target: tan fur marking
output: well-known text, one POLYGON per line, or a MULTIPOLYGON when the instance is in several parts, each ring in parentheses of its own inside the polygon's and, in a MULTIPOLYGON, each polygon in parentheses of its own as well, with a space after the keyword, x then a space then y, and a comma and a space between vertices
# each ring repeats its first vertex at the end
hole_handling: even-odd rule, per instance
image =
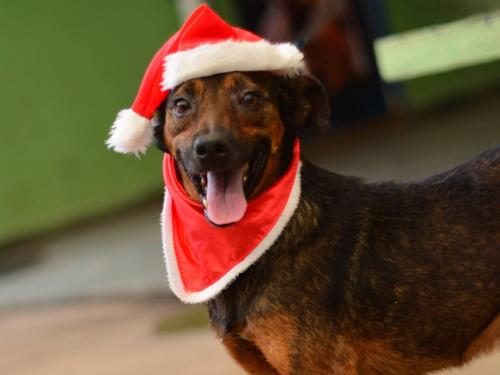
POLYGON ((279 373, 283 375, 290 374, 290 349, 289 345, 293 340, 296 330, 296 325, 292 318, 283 314, 274 314, 264 319, 260 319, 256 321, 250 321, 243 332, 244 337, 246 337, 258 347, 270 364, 277 369, 279 373))
POLYGON ((432 371, 456 365, 458 365, 458 361, 439 359, 427 358, 405 358, 391 348, 389 344, 383 341, 372 341, 363 343, 358 347, 359 359, 358 370, 359 374, 388 375, 420 375, 432 371))
POLYGON ((475 338, 469 346, 464 354, 464 361, 467 362, 479 355, 488 353, 496 348, 500 348, 500 315, 498 315, 492 322, 479 336, 475 338))
POLYGON ((263 375, 280 375, 267 361, 260 350, 251 342, 234 334, 223 337, 222 341, 224 345, 233 358, 250 374, 263 375))

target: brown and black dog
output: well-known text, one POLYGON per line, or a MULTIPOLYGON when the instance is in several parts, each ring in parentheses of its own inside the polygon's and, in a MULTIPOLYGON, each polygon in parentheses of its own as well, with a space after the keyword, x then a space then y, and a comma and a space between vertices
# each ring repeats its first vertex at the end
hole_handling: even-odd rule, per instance
MULTIPOLYGON (((500 148, 496 147, 465 164, 417 183, 364 183, 360 179, 334 174, 303 161, 301 201, 294 215, 275 244, 253 265, 208 304, 212 326, 230 353, 247 372, 254 374, 421 374, 446 367, 462 364, 477 355, 493 348, 500 338, 500 148)), ((188 81, 175 88, 161 108, 156 133, 158 147, 173 156, 183 168, 178 171, 187 192, 194 200, 200 200, 201 176, 208 170, 228 171, 249 162, 258 165, 245 180, 245 193, 249 199, 264 191, 285 171, 291 159, 294 140, 299 132, 327 127, 329 111, 322 88, 314 79, 303 76, 287 78, 264 72, 242 73, 235 72, 188 81), (209 141, 201 159, 198 144, 209 141)))

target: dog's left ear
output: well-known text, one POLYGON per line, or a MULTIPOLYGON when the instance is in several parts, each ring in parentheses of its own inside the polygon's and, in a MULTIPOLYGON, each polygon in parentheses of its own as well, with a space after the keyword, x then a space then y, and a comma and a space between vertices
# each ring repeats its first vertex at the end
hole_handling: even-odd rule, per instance
POLYGON ((330 111, 328 97, 324 88, 319 81, 312 77, 307 75, 301 75, 299 76, 285 79, 287 88, 282 93, 284 97, 284 107, 281 112, 287 117, 287 122, 294 124, 297 130, 306 134, 325 134, 330 127, 330 111))

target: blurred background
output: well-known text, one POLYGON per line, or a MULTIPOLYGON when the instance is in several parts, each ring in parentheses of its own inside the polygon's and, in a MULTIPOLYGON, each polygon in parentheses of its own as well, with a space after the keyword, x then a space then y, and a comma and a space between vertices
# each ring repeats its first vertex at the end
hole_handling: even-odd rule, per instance
MULTIPOLYGON (((161 153, 153 148, 141 160, 116 154, 106 149, 103 143, 117 111, 131 104, 145 69, 156 51, 200 2, 193 0, 112 0, 92 1, 62 0, 0 0, 0 113, 3 119, 0 128, 0 282, 0 374, 31 374, 241 374, 210 331, 203 306, 182 306, 168 291, 161 252, 159 221, 162 200, 161 153)), ((500 0, 216 0, 207 2, 226 19, 261 34, 273 41, 291 41, 302 46, 310 69, 326 86, 332 107, 331 132, 327 137, 304 139, 304 154, 316 163, 337 172, 365 177, 368 181, 390 180, 416 180, 462 162, 500 142, 500 0)), ((448 374, 499 374, 499 354, 476 361, 469 367, 448 374)))

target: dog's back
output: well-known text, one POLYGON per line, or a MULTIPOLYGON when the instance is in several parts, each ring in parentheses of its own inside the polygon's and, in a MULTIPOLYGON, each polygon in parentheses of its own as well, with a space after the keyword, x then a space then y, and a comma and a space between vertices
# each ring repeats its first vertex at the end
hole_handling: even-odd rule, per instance
POLYGON ((499 313, 500 303, 500 147, 485 152, 470 162, 420 182, 406 185, 378 184, 369 188, 366 230, 358 232, 366 245, 358 261, 357 287, 360 319, 359 323, 367 333, 389 338, 407 357, 439 357, 460 362, 460 355, 465 355, 472 340, 479 335, 499 313))

